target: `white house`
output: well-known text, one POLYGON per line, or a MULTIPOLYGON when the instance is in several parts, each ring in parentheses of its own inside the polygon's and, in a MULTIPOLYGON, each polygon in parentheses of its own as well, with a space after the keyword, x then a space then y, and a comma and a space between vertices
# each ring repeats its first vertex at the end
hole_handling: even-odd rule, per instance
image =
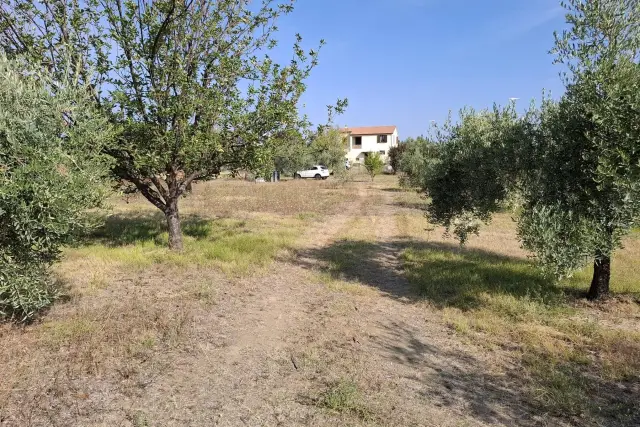
POLYGON ((347 137, 347 153, 346 157, 353 163, 362 163, 367 155, 372 152, 378 152, 385 161, 387 161, 389 149, 398 145, 398 132, 396 126, 374 126, 370 127, 358 127, 350 128, 346 127, 340 130, 347 137))

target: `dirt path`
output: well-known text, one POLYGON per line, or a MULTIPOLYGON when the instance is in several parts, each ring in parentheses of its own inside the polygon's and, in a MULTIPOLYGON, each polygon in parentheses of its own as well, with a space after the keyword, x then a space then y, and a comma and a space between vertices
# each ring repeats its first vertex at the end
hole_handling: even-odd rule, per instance
POLYGON ((357 329, 358 355, 353 358, 362 364, 363 380, 370 383, 368 389, 378 389, 379 413, 385 413, 384 422, 390 425, 417 425, 450 426, 467 425, 524 425, 539 424, 536 420, 528 419, 526 412, 518 406, 517 391, 506 386, 506 382, 491 376, 490 367, 496 358, 490 360, 477 350, 464 345, 443 322, 442 317, 426 304, 415 299, 415 292, 402 274, 400 254, 403 249, 403 241, 399 235, 396 220, 397 211, 392 192, 386 191, 372 214, 375 218, 375 249, 366 262, 353 272, 353 277, 359 277, 367 284, 380 289, 377 297, 354 301, 360 309, 344 321, 357 329))
MULTIPOLYGON (((314 281, 309 271, 290 262, 283 261, 275 264, 268 275, 243 280, 226 290, 217 308, 208 315, 194 320, 197 332, 194 338, 199 344, 191 354, 185 355, 178 366, 150 387, 141 401, 128 412, 143 411, 155 420, 161 419, 163 425, 280 425, 285 424, 332 425, 334 416, 325 413, 307 401, 305 378, 298 372, 305 369, 306 360, 301 350, 316 339, 316 331, 328 314, 330 306, 335 297, 327 293, 323 285, 314 281), (167 395, 173 396, 170 401, 165 400, 167 395)), ((328 245, 361 208, 365 192, 359 191, 356 200, 348 205, 341 214, 331 216, 327 222, 319 223, 300 238, 300 254, 311 253, 328 245)), ((311 263, 316 261, 301 255, 298 259, 311 263)))
MULTIPOLYGON (((424 230, 420 199, 398 190, 395 179, 387 177, 374 182, 355 182, 343 186, 295 187, 301 196, 282 201, 272 196, 258 199, 280 203, 287 209, 268 214, 303 231, 294 248, 251 276, 223 272, 215 266, 190 264, 179 268, 162 262, 136 270, 96 264, 101 258, 78 257, 68 263, 79 272, 73 300, 55 306, 43 321, 20 330, 7 326, 0 330, 4 351, 0 353, 0 426, 328 426, 544 426, 581 425, 584 419, 554 419, 534 406, 531 390, 518 388, 532 379, 515 353, 521 350, 512 343, 480 342, 481 333, 470 339, 456 320, 457 308, 438 305, 438 299, 422 299, 404 276, 403 253, 407 248, 439 248, 443 241, 424 230), (303 200, 309 190, 324 200, 336 200, 330 209, 307 210, 303 200), (301 207, 306 209, 291 213, 290 206, 301 207)), ((246 187, 249 192, 283 191, 283 187, 246 187)), ((261 213, 253 209, 236 213, 242 218, 261 213)), ((504 241, 501 228, 491 243, 504 241)))
POLYGON ((448 329, 440 314, 418 298, 402 273, 401 254, 407 243, 399 235, 397 220, 400 209, 395 203, 395 192, 365 182, 352 184, 353 196, 338 214, 327 216, 300 236, 297 250, 274 263, 266 274, 225 281, 219 277, 201 278, 216 284, 214 304, 190 317, 187 337, 147 369, 155 375, 121 391, 115 387, 92 391, 93 411, 75 415, 84 425, 171 426, 336 426, 431 426, 546 425, 543 421, 529 418, 517 391, 508 386, 514 382, 490 370, 496 358, 465 344, 448 329))
POLYGON ((300 238, 300 250, 294 257, 276 263, 268 276, 245 279, 226 290, 216 310, 194 321, 196 325, 195 345, 169 373, 152 384, 139 399, 133 400, 130 410, 147 413, 152 425, 215 425, 235 426, 318 425, 425 425, 442 426, 512 424, 512 415, 523 416, 516 407, 507 407, 501 403, 512 390, 502 389, 487 381, 484 361, 463 346, 425 305, 412 301, 412 291, 400 271, 399 255, 402 248, 398 241, 393 194, 360 185, 355 197, 341 213, 314 227, 300 238), (373 240, 369 242, 366 253, 345 254, 362 258, 349 273, 350 278, 376 290, 365 294, 332 291, 318 276, 328 266, 323 253, 341 243, 353 220, 365 212, 372 224, 373 240), (347 397, 343 409, 334 411, 323 408, 323 395, 332 389, 341 394, 341 385, 348 384, 356 391, 347 397), (372 193, 383 193, 379 203, 371 207, 372 193))

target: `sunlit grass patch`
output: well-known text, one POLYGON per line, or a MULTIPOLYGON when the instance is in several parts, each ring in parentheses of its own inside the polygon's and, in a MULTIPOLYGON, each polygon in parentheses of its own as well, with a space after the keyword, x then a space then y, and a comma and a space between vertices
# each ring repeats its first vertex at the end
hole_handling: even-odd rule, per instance
POLYGON ((303 221, 312 221, 320 218, 320 214, 313 212, 302 212, 297 214, 297 218, 303 221))
POLYGON ((349 196, 349 190, 343 187, 335 187, 332 179, 326 181, 304 180, 290 180, 277 183, 258 183, 239 180, 222 179, 196 185, 192 194, 188 195, 182 203, 183 213, 188 213, 224 216, 236 215, 241 212, 266 213, 289 216, 312 213, 319 214, 329 214, 337 212, 340 206, 349 196))
POLYGON ((229 274, 242 274, 252 269, 265 266, 275 258, 279 251, 293 246, 305 221, 296 218, 288 219, 258 217, 251 219, 205 219, 194 217, 184 219, 183 226, 184 249, 181 253, 168 250, 168 235, 165 229, 163 218, 159 215, 117 215, 107 218, 104 227, 99 229, 81 246, 70 248, 67 252, 68 257, 75 258, 84 257, 134 268, 145 268, 155 264, 162 264, 178 266, 213 266, 229 274))
POLYGON ((372 417, 370 411, 363 405, 362 401, 361 393, 356 383, 347 379, 342 379, 332 384, 328 388, 320 397, 317 402, 318 406, 340 413, 352 414, 364 420, 370 420, 372 417))
POLYGON ((324 271, 316 274, 317 279, 321 282, 326 285, 329 290, 336 292, 338 292, 361 296, 373 296, 378 294, 377 290, 372 287, 353 280, 349 280, 341 277, 337 272, 340 271, 336 265, 330 267, 330 271, 324 271))

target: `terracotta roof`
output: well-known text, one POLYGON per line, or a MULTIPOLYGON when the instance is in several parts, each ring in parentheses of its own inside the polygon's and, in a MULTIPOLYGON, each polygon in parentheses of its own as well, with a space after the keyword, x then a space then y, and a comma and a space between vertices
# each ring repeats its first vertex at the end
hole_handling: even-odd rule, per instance
POLYGON ((350 133, 354 135, 375 135, 382 134, 380 135, 389 134, 393 134, 396 129, 396 126, 372 126, 370 127, 362 127, 346 128, 342 128, 341 131, 346 133, 350 133))

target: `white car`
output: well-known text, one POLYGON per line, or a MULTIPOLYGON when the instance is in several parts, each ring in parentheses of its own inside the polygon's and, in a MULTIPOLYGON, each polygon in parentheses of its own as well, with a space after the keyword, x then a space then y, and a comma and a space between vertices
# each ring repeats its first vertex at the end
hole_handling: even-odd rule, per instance
POLYGON ((328 178, 330 174, 328 168, 325 166, 320 165, 316 165, 306 170, 298 171, 295 173, 294 178, 298 179, 303 178, 326 179, 328 178))

